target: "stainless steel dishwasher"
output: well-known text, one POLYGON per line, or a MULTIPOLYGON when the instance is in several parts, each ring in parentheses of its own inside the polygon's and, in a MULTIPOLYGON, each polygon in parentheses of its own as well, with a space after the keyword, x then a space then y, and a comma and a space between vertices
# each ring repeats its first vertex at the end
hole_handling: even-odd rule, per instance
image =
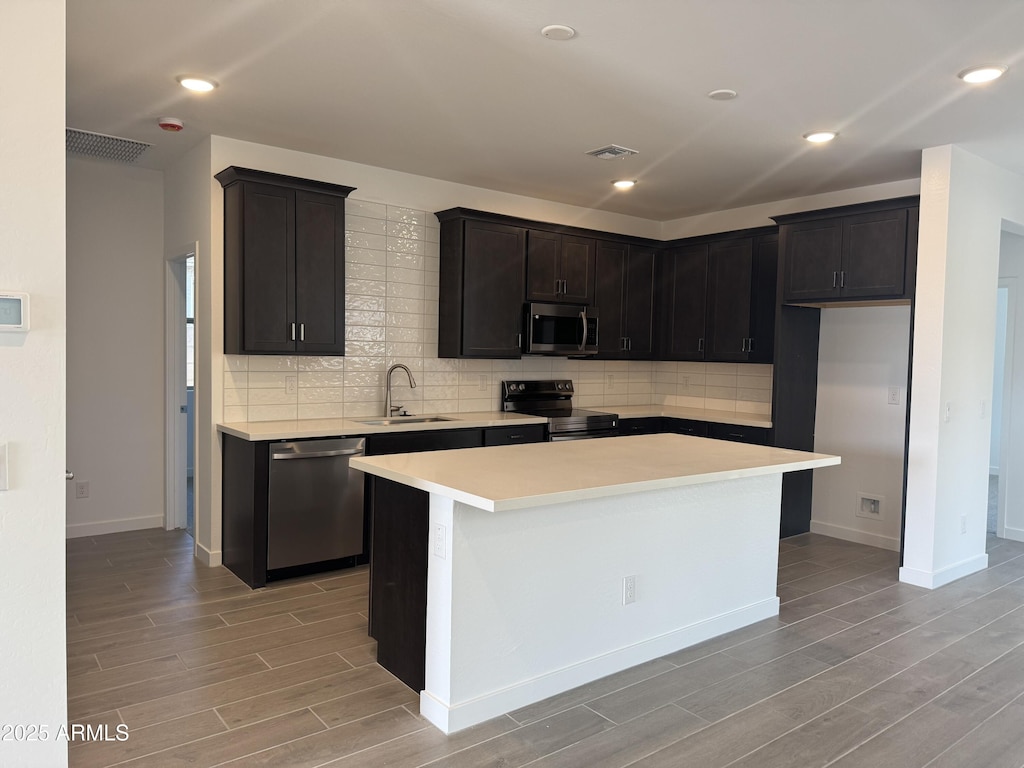
POLYGON ((364 541, 364 474, 349 467, 351 457, 364 455, 365 438, 350 438, 272 443, 270 449, 267 570, 308 564, 362 554, 364 541))

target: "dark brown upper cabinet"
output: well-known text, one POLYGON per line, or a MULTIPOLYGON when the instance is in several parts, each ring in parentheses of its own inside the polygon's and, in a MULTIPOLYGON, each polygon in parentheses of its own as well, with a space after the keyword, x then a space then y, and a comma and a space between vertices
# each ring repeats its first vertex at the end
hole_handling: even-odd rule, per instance
POLYGON ((542 230, 530 229, 527 235, 527 288, 526 297, 527 301, 576 303, 590 305, 594 302, 595 280, 595 249, 596 243, 594 239, 542 230))
POLYGON ((913 297, 917 248, 908 246, 917 239, 909 235, 909 223, 918 204, 918 198, 912 197, 805 213, 774 217, 780 225, 782 284, 783 301, 789 303, 818 303, 856 301, 907 300, 913 297))
POLYGON ((526 254, 527 232, 525 228, 472 217, 472 212, 461 208, 437 213, 441 225, 440 250, 438 352, 440 357, 517 358, 521 355, 521 337, 526 275, 526 254))
POLYGON ((759 233, 748 231, 712 238, 692 238, 662 252, 659 257, 656 316, 659 320, 658 359, 727 362, 772 362, 773 352, 777 257, 777 235, 768 229, 759 233))
POLYGON ((215 175, 224 188, 224 245, 225 283, 224 352, 228 354, 345 354, 345 198, 354 188, 231 166, 215 175))
POLYGON ((607 241, 598 241, 596 250, 597 278, 595 293, 595 304, 599 316, 598 359, 650 359, 654 358, 653 333, 655 248, 651 247, 607 241))

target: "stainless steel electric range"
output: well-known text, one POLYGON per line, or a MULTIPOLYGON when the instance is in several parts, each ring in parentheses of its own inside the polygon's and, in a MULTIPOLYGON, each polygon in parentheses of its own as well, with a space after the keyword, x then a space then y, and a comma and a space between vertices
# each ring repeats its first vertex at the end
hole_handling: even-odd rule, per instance
POLYGON ((572 402, 574 389, 572 380, 517 380, 502 382, 502 410, 544 417, 548 417, 549 440, 554 441, 572 440, 614 436, 618 435, 618 415, 614 414, 574 408, 572 402))

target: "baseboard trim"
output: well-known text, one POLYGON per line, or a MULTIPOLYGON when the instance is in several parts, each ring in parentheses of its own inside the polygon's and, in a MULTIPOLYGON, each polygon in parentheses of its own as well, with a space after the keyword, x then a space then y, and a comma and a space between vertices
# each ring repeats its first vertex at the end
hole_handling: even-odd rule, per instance
POLYGON ((829 523, 812 520, 810 524, 810 532, 839 539, 899 552, 900 548, 899 538, 889 536, 885 536, 829 523))
POLYGON ((164 525, 164 519, 163 515, 151 516, 66 525, 66 538, 68 539, 154 528, 163 529, 164 525))
POLYGON ((904 566, 899 569, 899 581, 928 589, 933 589, 943 586, 963 577, 988 568, 988 554, 981 554, 934 572, 924 571, 904 566))
POLYGON ((1013 528, 1008 526, 1004 526, 1003 535, 1000 537, 1019 542, 1024 542, 1024 529, 1013 528))
POLYGON ((420 693, 420 713, 447 735, 592 681, 696 644, 779 614, 779 599, 774 597, 744 607, 605 654, 486 694, 469 701, 452 705, 425 690, 420 693))
POLYGON ((212 551, 203 546, 198 540, 196 540, 194 554, 197 560, 204 565, 208 567, 218 567, 222 565, 222 551, 212 551))

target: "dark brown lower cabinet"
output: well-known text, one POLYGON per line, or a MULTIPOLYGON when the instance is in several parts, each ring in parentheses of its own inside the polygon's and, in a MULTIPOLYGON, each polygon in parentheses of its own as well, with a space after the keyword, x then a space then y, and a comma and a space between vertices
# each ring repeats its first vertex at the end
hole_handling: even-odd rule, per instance
POLYGON ((424 689, 427 588, 427 566, 429 531, 429 493, 381 478, 370 476, 368 482, 368 497, 372 515, 371 549, 372 553, 369 613, 369 633, 377 642, 377 662, 416 692, 424 689))

